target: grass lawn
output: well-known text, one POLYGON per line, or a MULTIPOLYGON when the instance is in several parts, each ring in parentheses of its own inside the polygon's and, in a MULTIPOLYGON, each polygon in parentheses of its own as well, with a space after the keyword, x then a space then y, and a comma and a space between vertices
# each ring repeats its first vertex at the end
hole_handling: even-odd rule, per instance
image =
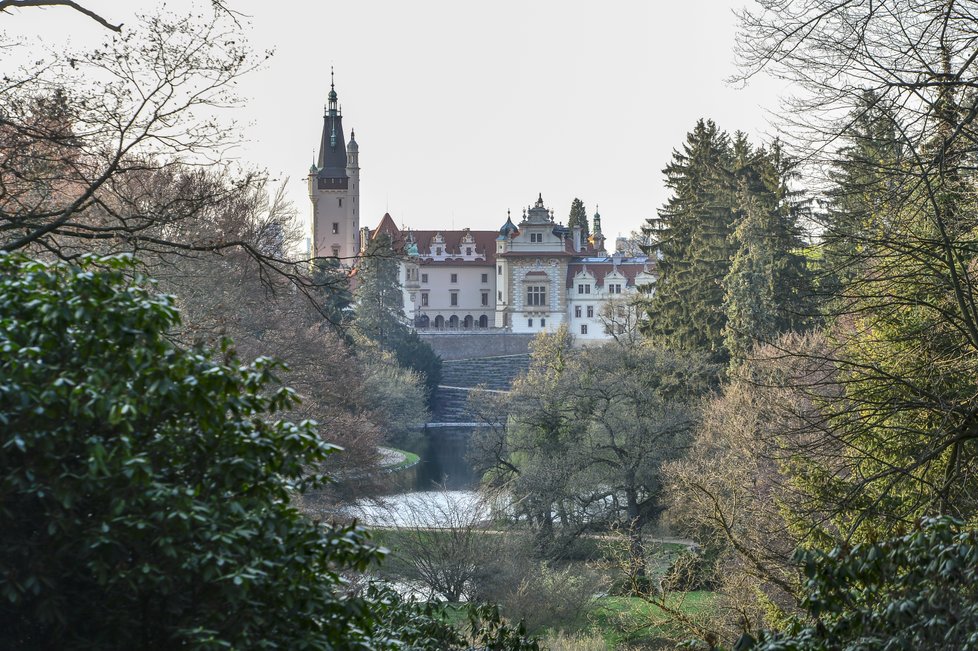
MULTIPOLYGON (((638 645, 642 648, 673 648, 665 638, 671 633, 681 638, 679 631, 667 623, 669 617, 658 608, 637 597, 602 596, 596 598, 587 611, 569 621, 561 622, 558 628, 569 634, 579 633, 593 635, 604 640, 608 649, 622 648, 626 645, 638 645)), ((615 564, 610 562, 616 554, 610 550, 609 540, 603 537, 579 538, 568 551, 567 558, 558 566, 569 567, 579 566, 582 572, 589 571, 606 577, 598 589, 607 590, 617 572, 615 564)), ((452 535, 451 531, 431 530, 416 532, 394 529, 373 529, 371 533, 373 541, 389 549, 391 553, 376 571, 379 576, 390 580, 409 579, 413 576, 411 565, 399 552, 409 536, 435 537, 452 535)), ((654 545, 654 549, 650 549, 649 567, 654 576, 666 571, 686 546, 680 543, 666 542, 654 545)), ((709 612, 715 602, 714 593, 704 591, 695 591, 686 594, 684 598, 671 600, 670 604, 689 616, 709 612)), ((466 625, 464 614, 452 604, 445 604, 444 610, 446 619, 456 625, 466 625)), ((523 537, 529 534, 488 530, 472 532, 477 536, 491 537, 498 543, 500 536, 523 537)), ((531 631, 538 635, 547 631, 531 631)))
MULTIPOLYGON (((592 627, 601 632, 609 647, 613 649, 624 643, 634 643, 659 639, 677 631, 665 623, 669 616, 657 607, 637 597, 623 597, 609 596, 598 599, 588 616, 592 627)), ((694 616, 707 613, 713 608, 716 601, 716 595, 708 591, 693 591, 669 600, 668 605, 675 608, 688 615, 694 616)))
POLYGON ((404 459, 395 464, 388 466, 384 466, 384 470, 388 472, 396 472, 413 466, 419 463, 420 459, 419 455, 409 451, 390 447, 389 446, 385 449, 404 455, 404 459))

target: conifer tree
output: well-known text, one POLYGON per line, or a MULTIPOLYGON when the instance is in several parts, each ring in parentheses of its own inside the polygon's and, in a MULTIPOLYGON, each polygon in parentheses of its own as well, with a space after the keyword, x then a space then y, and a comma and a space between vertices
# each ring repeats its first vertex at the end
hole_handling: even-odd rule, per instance
POLYGON ((441 377, 441 360, 428 343, 422 340, 416 332, 408 326, 403 311, 403 297, 399 279, 399 261, 388 236, 381 235, 369 243, 365 255, 360 258, 356 279, 354 327, 357 334, 368 341, 393 354, 401 366, 412 369, 423 376, 430 404, 441 377))
POLYGON ((731 239, 734 217, 728 192, 731 149, 729 137, 711 121, 701 119, 688 135, 681 151, 674 151, 672 162, 665 168, 666 184, 672 191, 672 196, 658 214, 658 219, 650 219, 644 230, 654 239, 648 251, 657 250, 661 257, 658 262, 658 277, 649 308, 649 319, 646 332, 664 346, 681 350, 699 350, 723 357, 723 330, 726 320, 723 310, 724 294, 721 281, 727 274, 732 256, 731 239))
POLYGON ((390 238, 384 234, 370 242, 357 268, 355 297, 356 305, 355 327, 361 335, 386 349, 390 349, 394 342, 402 338, 407 330, 403 313, 403 297, 398 278, 398 261, 392 250, 390 238))
POLYGON ((844 135, 844 143, 833 162, 829 177, 833 184, 828 193, 828 209, 822 224, 822 262, 818 282, 819 295, 833 297, 839 309, 845 303, 844 290, 867 265, 870 240, 876 230, 877 216, 889 210, 894 188, 894 171, 901 169, 903 154, 898 135, 899 128, 891 111, 887 110, 876 93, 866 92, 854 112, 853 121, 844 135))
POLYGON ((791 191, 787 185, 793 174, 793 163, 785 158, 780 142, 775 141, 769 149, 761 148, 754 150, 739 132, 734 141, 734 169, 737 191, 732 203, 737 213, 737 223, 732 236, 735 249, 729 272, 724 280, 726 325, 724 331, 726 348, 732 359, 738 361, 745 360, 756 342, 770 341, 780 333, 803 330, 810 323, 812 313, 810 272, 803 251, 804 244, 799 221, 806 208, 800 192, 791 191))
POLYGON ((568 228, 572 229, 576 226, 580 226, 581 230, 581 237, 583 243, 590 235, 590 231, 587 214, 583 203, 579 198, 574 198, 572 203, 568 220, 568 228))

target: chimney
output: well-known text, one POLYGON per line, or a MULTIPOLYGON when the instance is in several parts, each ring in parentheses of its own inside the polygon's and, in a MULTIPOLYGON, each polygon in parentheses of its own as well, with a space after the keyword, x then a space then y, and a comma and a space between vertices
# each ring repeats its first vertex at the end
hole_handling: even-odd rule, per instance
POLYGON ((579 253, 581 250, 581 237, 582 229, 578 224, 573 227, 573 239, 574 251, 579 253))
POLYGON ((360 238, 360 252, 361 254, 365 253, 369 242, 370 236, 370 230, 367 226, 360 229, 361 233, 360 238))

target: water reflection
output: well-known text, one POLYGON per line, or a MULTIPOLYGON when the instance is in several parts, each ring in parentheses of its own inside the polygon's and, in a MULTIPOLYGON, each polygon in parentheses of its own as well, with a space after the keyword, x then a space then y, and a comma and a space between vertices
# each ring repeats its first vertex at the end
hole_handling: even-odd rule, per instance
POLYGON ((470 427, 447 427, 445 428, 429 428, 410 450, 421 457, 420 463, 414 467, 414 478, 410 486, 404 486, 405 490, 428 491, 443 488, 449 490, 467 490, 477 488, 479 479, 466 458, 471 432, 470 427))

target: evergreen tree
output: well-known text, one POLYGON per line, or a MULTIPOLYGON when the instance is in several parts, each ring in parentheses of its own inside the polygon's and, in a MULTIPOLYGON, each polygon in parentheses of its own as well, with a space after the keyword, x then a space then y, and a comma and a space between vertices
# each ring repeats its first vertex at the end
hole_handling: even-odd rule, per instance
POLYGON ((658 262, 658 277, 649 307, 646 332, 664 346, 681 350, 699 350, 723 357, 723 331, 726 319, 723 309, 724 293, 721 282, 728 272, 733 251, 731 234, 734 220, 728 188, 730 183, 731 147, 728 135, 718 130, 714 122, 700 119, 680 151, 674 151, 672 161, 664 171, 672 196, 658 214, 658 219, 650 219, 644 230, 654 239, 649 251, 657 249, 661 256, 658 262))
POLYGON ((576 226, 580 226, 582 242, 586 241, 590 235, 590 231, 587 214, 583 203, 579 198, 574 198, 572 203, 568 220, 568 228, 572 229, 576 226))
POLYGON ((430 404, 441 377, 441 359, 434 351, 407 323, 403 311, 403 298, 399 278, 399 261, 388 236, 383 235, 371 241, 358 266, 356 278, 354 327, 357 334, 368 342, 394 354, 399 364, 417 372, 423 376, 430 404))
POLYGON ((742 133, 736 135, 734 145, 734 175, 737 190, 733 204, 739 216, 732 238, 736 249, 729 272, 724 280, 726 325, 724 330, 726 347, 733 360, 745 360, 755 342, 771 340, 780 333, 803 330, 811 319, 811 283, 799 221, 806 209, 799 192, 790 191, 787 185, 793 174, 793 163, 785 158, 780 143, 776 140, 770 149, 753 150, 742 133))
POLYGON ((370 241, 365 254, 360 260, 356 271, 355 308, 354 326, 359 334, 383 348, 389 350, 393 349, 395 342, 405 337, 408 329, 403 311, 403 296, 399 281, 399 262, 392 250, 390 238, 384 234, 370 241))
POLYGON ((845 305, 844 289, 867 267, 872 240, 879 224, 878 217, 889 210, 895 188, 894 173, 901 168, 902 148, 898 136, 899 129, 892 112, 882 106, 880 98, 868 91, 862 98, 862 105, 857 108, 829 175, 834 184, 828 194, 828 208, 822 223, 822 262, 818 282, 818 293, 825 298, 831 297, 839 308, 845 305))
POLYGON ((348 319, 352 310, 353 298, 349 288, 349 276, 341 267, 338 258, 320 258, 315 261, 311 277, 313 299, 319 311, 331 327, 337 330, 341 329, 348 319))

